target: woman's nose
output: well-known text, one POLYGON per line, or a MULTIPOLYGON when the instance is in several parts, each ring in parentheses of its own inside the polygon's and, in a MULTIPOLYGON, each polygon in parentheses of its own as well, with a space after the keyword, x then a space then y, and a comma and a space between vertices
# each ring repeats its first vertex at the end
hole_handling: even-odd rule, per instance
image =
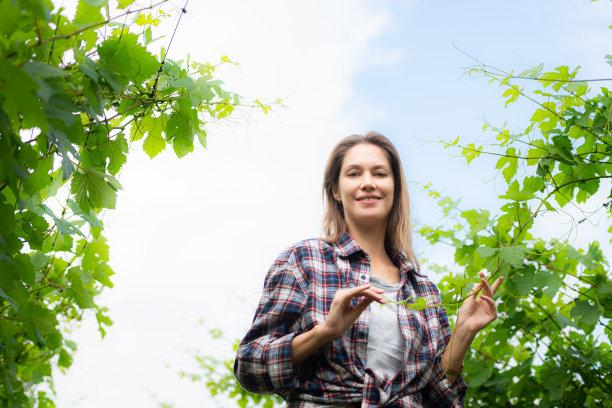
POLYGON ((361 188, 364 189, 371 189, 375 188, 375 185, 373 177, 371 175, 365 174, 362 181, 361 188))

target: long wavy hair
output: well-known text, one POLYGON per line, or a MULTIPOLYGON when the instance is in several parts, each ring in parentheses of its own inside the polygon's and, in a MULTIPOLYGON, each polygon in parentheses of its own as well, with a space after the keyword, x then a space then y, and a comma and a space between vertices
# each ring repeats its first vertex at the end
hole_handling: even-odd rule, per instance
POLYGON ((396 149, 389 139, 380 133, 372 131, 362 135, 351 135, 341 140, 332 151, 325 169, 323 187, 323 197, 325 208, 323 223, 324 241, 335 242, 349 230, 345 219, 342 205, 333 197, 333 190, 338 187, 339 177, 342 164, 347 153, 354 146, 365 143, 375 145, 383 149, 387 156, 393 172, 394 182, 394 201, 388 219, 385 237, 385 246, 403 252, 415 269, 419 272, 419 265, 412 246, 412 231, 410 221, 410 207, 408 191, 399 155, 396 149))

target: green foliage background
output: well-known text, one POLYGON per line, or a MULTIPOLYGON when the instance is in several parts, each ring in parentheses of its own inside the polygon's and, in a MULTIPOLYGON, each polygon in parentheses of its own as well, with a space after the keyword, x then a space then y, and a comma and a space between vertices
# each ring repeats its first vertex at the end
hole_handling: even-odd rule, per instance
MULTIPOLYGON (((498 156, 496 167, 506 187, 501 195, 502 205, 495 213, 482 209, 461 209, 458 200, 442 196, 430 186, 426 187, 445 215, 444 225, 420 227, 419 233, 431 243, 446 243, 453 248, 455 265, 432 265, 443 277, 440 287, 449 315, 453 315, 467 294, 470 281, 483 269, 494 279, 503 275, 506 279, 497 297, 499 318, 477 336, 465 361, 465 377, 469 386, 467 405, 539 407, 612 407, 611 390, 612 355, 610 348, 612 337, 612 286, 609 263, 595 240, 585 248, 577 248, 561 237, 539 237, 534 234, 536 223, 543 222, 539 231, 545 231, 546 222, 560 222, 569 209, 582 215, 570 227, 598 214, 611 215, 612 142, 610 126, 612 96, 606 87, 590 88, 588 80, 577 79, 579 70, 561 66, 548 73, 539 66, 516 75, 479 63, 468 73, 482 76, 502 87, 506 105, 520 101, 531 104, 535 109, 528 123, 519 131, 485 125, 484 129, 495 137, 485 146, 461 145, 459 139, 445 144, 446 148, 459 148, 468 163, 484 154, 498 156), (597 211, 586 214, 585 202, 596 205, 597 211)), ((612 233, 608 220, 608 232, 612 233)))
MULTIPOLYGON (((238 94, 226 91, 214 74, 218 64, 233 64, 226 56, 216 65, 166 59, 163 45, 158 55, 150 51, 154 27, 167 15, 160 7, 165 1, 140 7, 131 0, 79 0, 74 18, 48 0, 0 0, 0 407, 54 407, 53 395, 44 390, 53 389, 52 368, 68 369, 77 346, 70 338, 70 328, 88 313, 95 314, 101 336, 112 322, 105 308, 97 303, 97 297, 104 288, 113 286, 107 241, 104 236, 100 212, 115 207, 117 192, 122 188, 117 177, 126 162, 132 142, 142 139, 142 148, 152 158, 170 146, 179 158, 193 151, 197 142, 206 148, 206 123, 228 118, 243 101, 238 94)), ((245 105, 267 111, 270 107, 254 101, 245 105)), ((172 40, 164 39, 164 46, 170 46, 172 40)))

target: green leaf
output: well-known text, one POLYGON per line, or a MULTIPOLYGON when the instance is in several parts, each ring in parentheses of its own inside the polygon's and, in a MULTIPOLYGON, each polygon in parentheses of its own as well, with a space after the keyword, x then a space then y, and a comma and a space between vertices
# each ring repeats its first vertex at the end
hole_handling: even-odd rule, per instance
POLYGON ((59 355, 58 364, 61 367, 68 368, 72 365, 73 359, 71 355, 63 348, 62 348, 59 355))
POLYGON ((503 93, 503 97, 509 97, 506 101, 505 106, 507 107, 508 104, 516 101, 520 95, 522 90, 520 90, 517 85, 512 85, 503 93))
POLYGON ((196 130, 196 134, 200 143, 202 147, 206 149, 207 147, 207 134, 204 130, 200 129, 198 130, 196 130))
POLYGON ((6 299, 15 311, 19 311, 20 307, 28 298, 28 292, 18 275, 15 266, 14 262, 9 263, 0 261, 0 290, 2 290, 0 297, 6 299))
POLYGON ((123 9, 130 5, 134 3, 135 0, 118 0, 118 7, 119 9, 123 9))
POLYGON ((102 147, 103 154, 109 159, 107 169, 112 175, 116 175, 122 167, 127 161, 128 145, 124 135, 119 133, 114 140, 108 140, 102 147))
POLYGON ((487 364, 480 362, 479 366, 477 370, 470 370, 470 372, 466 374, 466 380, 469 387, 479 387, 487 382, 493 373, 494 366, 491 362, 487 364))
POLYGON ((108 326, 112 326, 113 322, 108 316, 104 314, 108 309, 106 308, 98 308, 97 312, 96 313, 96 320, 97 318, 99 332, 100 332, 103 339, 106 334, 106 332, 102 325, 108 326))
POLYGON ((547 134, 554 129, 558 122, 558 117, 555 112, 556 107, 554 103, 546 103, 542 104, 549 109, 537 109, 533 115, 531 119, 532 122, 537 123, 540 129, 543 134, 547 134))
POLYGON ((461 216, 469 223, 471 227, 471 231, 474 233, 487 228, 490 222, 490 214, 488 210, 469 210, 461 213, 461 216))
POLYGON ((548 391, 549 401, 555 401, 560 400, 563 396, 565 389, 566 385, 569 380, 569 375, 562 370, 558 369, 554 369, 552 373, 547 373, 544 383, 547 391, 548 391))
POLYGON ((44 113, 42 104, 36 94, 39 86, 35 80, 23 70, 12 66, 10 58, 0 58, 0 87, 5 102, 3 108, 10 120, 15 123, 22 121, 22 129, 27 129, 35 127, 41 128, 42 133, 46 131, 48 124, 46 115, 44 113))
POLYGON ((195 83, 193 79, 188 77, 183 77, 185 78, 175 78, 177 79, 169 78, 168 83, 172 86, 177 88, 181 88, 191 92, 195 92, 196 91, 196 87, 195 83))
POLYGON ((17 315, 18 318, 23 320, 23 325, 28 335, 29 339, 38 344, 42 344, 52 349, 57 348, 60 343, 61 335, 57 329, 58 323, 57 319, 54 313, 41 305, 31 302, 27 302, 21 309, 17 315))
POLYGON ((535 194, 528 192, 520 191, 518 181, 514 180, 510 185, 505 195, 499 195, 500 198, 515 201, 526 201, 535 198, 535 194))
MULTIPOLYGON (((6 300, 14 311, 18 312, 19 310, 19 303, 16 301, 10 296, 0 287, 0 297, 6 300)), ((3 283, 1 282, 0 282, 1 285, 3 283)))
POLYGON ((166 115, 158 117, 147 116, 140 122, 141 132, 146 132, 147 136, 143 144, 143 149, 147 155, 151 158, 156 156, 166 148, 166 141, 162 134, 164 122, 167 122, 166 115))
POLYGON ((35 252, 30 254, 30 256, 31 262, 34 268, 35 269, 39 270, 43 268, 48 262, 51 258, 43 253, 39 252, 35 252))
POLYGON ((492 248, 484 246, 481 246, 476 249, 476 252, 483 258, 488 258, 493 256, 499 252, 499 248, 492 248))
POLYGON ((23 182, 23 186, 26 191, 30 194, 34 194, 39 191, 45 189, 53 180, 52 174, 53 170, 53 156, 44 159, 38 160, 36 167, 33 172, 28 175, 28 179, 23 182))
POLYGON ((556 273, 544 270, 540 270, 535 274, 534 285, 544 292, 548 297, 552 299, 557 292, 560 287, 562 286, 563 282, 560 276, 556 273))
POLYGON ((526 194, 535 193, 544 189, 545 185, 544 180, 540 177, 526 177, 523 181, 523 188, 522 192, 526 194))
POLYGON ((102 222, 97 216, 94 211, 90 209, 88 215, 83 211, 74 200, 68 199, 66 202, 73 212, 76 215, 80 217, 85 221, 95 228, 102 228, 103 226, 102 222))
POLYGON ((22 281, 26 284, 30 286, 35 283, 35 272, 30 258, 28 254, 22 253, 18 253, 13 258, 13 266, 15 273, 17 273, 22 281))
POLYGON ((566 252, 568 257, 577 261, 584 265, 588 270, 596 270, 598 267, 594 260, 593 256, 586 256, 582 254, 570 245, 566 245, 566 252))
POLYGON ((527 158, 527 165, 533 165, 537 164, 539 160, 543 157, 547 156, 548 152, 546 144, 542 139, 537 139, 529 143, 532 148, 528 151, 527 158))
POLYGON ((98 48, 98 52, 100 56, 99 71, 102 76, 106 79, 115 91, 120 92, 125 88, 130 81, 139 85, 158 71, 160 64, 154 56, 138 43, 138 36, 131 33, 125 33, 118 37, 112 37, 104 41, 98 48))
POLYGON ((516 173, 518 167, 516 155, 517 156, 515 148, 510 148, 506 150, 505 156, 500 157, 495 168, 499 169, 503 169, 502 173, 507 183, 509 183, 516 173))
POLYGON ((72 178, 71 189, 71 193, 75 194, 76 202, 83 211, 90 211, 88 209, 115 208, 116 200, 116 191, 106 179, 105 175, 97 170, 90 169, 85 172, 76 172, 72 178))
POLYGON ((29 208, 36 212, 40 215, 45 214, 49 215, 54 221, 56 226, 63 234, 67 235, 78 234, 85 238, 84 233, 80 229, 70 222, 62 218, 57 217, 49 207, 44 204, 38 205, 32 204, 28 204, 28 208, 29 208))
POLYGON ((87 244, 84 248, 82 261, 81 262, 81 266, 84 270, 89 271, 93 270, 101 262, 108 262, 109 258, 109 249, 106 238, 100 235, 87 244))
POLYGON ((57 66, 48 64, 38 61, 28 61, 23 64, 23 69, 33 77, 45 78, 63 78, 66 74, 64 70, 57 66))
MULTIPOLYGON (((101 5, 96 6, 89 4, 89 0, 80 0, 76 10, 76 14, 74 19, 74 23, 80 28, 103 22, 104 18, 100 11, 101 5)), ((91 29, 86 31, 92 31, 91 29)))
POLYGON ((93 274, 93 278, 97 281, 101 283, 105 286, 111 288, 114 286, 111 280, 110 281, 110 276, 114 275, 114 271, 110 267, 109 265, 104 262, 102 262, 95 266, 93 274))
POLYGON ((84 309, 94 307, 93 296, 93 292, 91 287, 92 281, 91 275, 90 275, 82 269, 78 267, 73 267, 68 270, 67 277, 70 283, 68 291, 71 296, 79 307, 84 309))
POLYGON ((579 326, 588 332, 592 331, 595 325, 601 316, 599 308, 595 305, 591 305, 588 301, 584 300, 579 300, 571 310, 570 314, 574 320, 578 322, 579 326))
POLYGON ((500 248, 500 259, 506 262, 513 267, 517 268, 521 266, 526 255, 530 251, 523 245, 515 245, 517 246, 504 247, 500 248))
POLYGON ((525 296, 530 293, 534 286, 533 281, 534 283, 535 273, 534 275, 535 268, 529 265, 518 270, 508 276, 508 280, 505 284, 507 290, 511 293, 516 296, 525 296))
POLYGON ((170 139, 174 150, 178 158, 181 158, 194 150, 194 135, 195 133, 190 121, 190 118, 175 111, 170 117, 166 129, 166 133, 170 139))
POLYGON ((208 81, 209 76, 203 76, 198 78, 197 82, 198 90, 198 95, 204 100, 208 102, 212 101, 215 95, 211 89, 212 85, 208 81))
POLYGON ((483 146, 476 147, 474 143, 470 143, 467 147, 462 149, 462 154, 466 159, 468 164, 475 158, 480 156, 483 146))

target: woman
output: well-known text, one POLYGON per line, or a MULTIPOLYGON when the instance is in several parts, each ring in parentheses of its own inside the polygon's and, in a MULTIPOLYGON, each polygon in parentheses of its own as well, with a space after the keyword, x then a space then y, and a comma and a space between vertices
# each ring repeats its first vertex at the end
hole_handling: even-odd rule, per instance
POLYGON ((346 137, 334 149, 326 166, 324 182, 324 197, 326 204, 323 239, 305 240, 285 250, 272 265, 265 280, 264 290, 252 325, 237 350, 234 372, 241 385, 251 392, 281 394, 290 407, 421 407, 425 406, 462 407, 466 388, 461 373, 464 357, 476 333, 497 317, 493 296, 502 281, 501 277, 491 286, 484 275, 459 310, 459 320, 452 335, 446 314, 437 287, 421 273, 411 245, 408 194, 399 156, 391 142, 378 132, 346 137), (429 306, 418 311, 393 303, 386 303, 384 299, 412 301, 419 297, 427 297, 429 306))

